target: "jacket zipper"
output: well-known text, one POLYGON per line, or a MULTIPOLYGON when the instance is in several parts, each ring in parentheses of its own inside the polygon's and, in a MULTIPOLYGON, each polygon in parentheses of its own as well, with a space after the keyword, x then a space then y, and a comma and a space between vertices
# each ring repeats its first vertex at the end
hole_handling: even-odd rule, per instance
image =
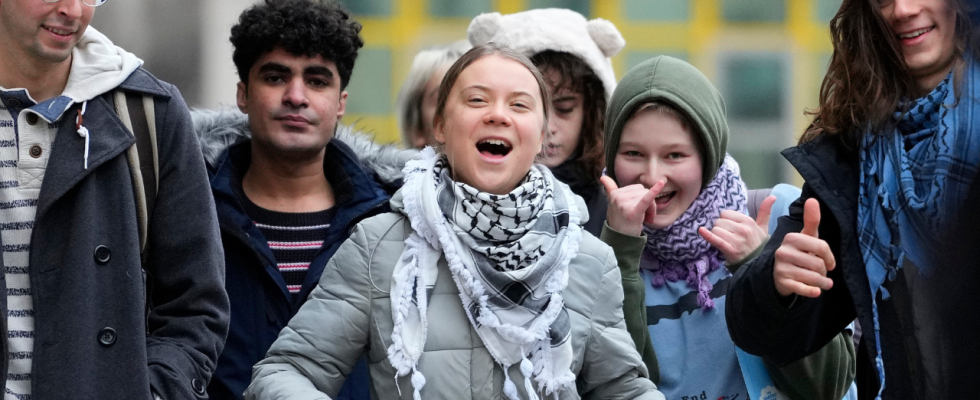
POLYGON ((364 219, 366 219, 369 215, 374 214, 374 211, 383 208, 385 204, 391 200, 389 198, 388 200, 384 200, 365 210, 361 213, 347 221, 345 227, 346 237, 350 236, 352 230, 356 224, 364 219))

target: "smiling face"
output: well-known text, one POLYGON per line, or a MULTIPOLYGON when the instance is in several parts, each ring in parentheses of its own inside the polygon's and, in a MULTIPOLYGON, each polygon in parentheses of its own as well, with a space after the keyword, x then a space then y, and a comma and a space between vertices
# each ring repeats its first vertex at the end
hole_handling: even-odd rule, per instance
POLYGON ((652 229, 662 229, 668 227, 688 209, 700 193, 702 184, 702 160, 694 136, 675 117, 666 115, 660 111, 648 109, 642 109, 624 124, 618 151, 615 156, 615 174, 620 187, 635 184, 641 184, 648 189, 661 180, 665 181, 665 186, 655 201, 657 208, 656 217, 653 224, 649 225, 652 229))
POLYGON ((40 0, 3 0, 0 4, 0 42, 18 49, 21 54, 41 62, 57 64, 68 61, 72 50, 78 42, 91 21, 95 9, 77 0, 70 1, 66 0, 53 3, 46 3, 40 0))
POLYGON ((239 82, 237 99, 240 110, 248 115, 254 148, 282 156, 303 158, 321 154, 332 137, 337 123, 344 113, 347 93, 340 89, 341 81, 335 64, 318 56, 312 57, 292 55, 279 47, 259 57, 250 70, 248 86, 239 82))
POLYGON ((882 0, 880 4, 882 14, 896 37, 907 65, 912 75, 918 82, 921 89, 928 91, 938 85, 951 70, 955 57, 955 36, 956 14, 946 0, 882 0))
POLYGON ((436 115, 434 130, 436 140, 444 144, 443 150, 449 161, 456 181, 467 184, 481 191, 497 194, 506 194, 513 190, 529 171, 542 144, 545 109, 537 80, 527 67, 516 61, 498 54, 491 54, 473 61, 459 74, 448 93, 442 116, 436 115))
POLYGON ((556 91, 553 85, 557 82, 563 82, 558 72, 553 69, 546 69, 543 74, 553 94, 552 104, 554 113, 550 119, 544 148, 538 161, 551 168, 556 167, 570 158, 577 150, 580 140, 584 115, 584 99, 582 94, 563 87, 556 91))

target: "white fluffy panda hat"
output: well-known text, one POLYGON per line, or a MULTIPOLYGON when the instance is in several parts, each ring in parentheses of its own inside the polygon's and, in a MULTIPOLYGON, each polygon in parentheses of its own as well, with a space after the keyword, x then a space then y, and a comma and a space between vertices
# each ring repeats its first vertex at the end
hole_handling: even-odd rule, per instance
POLYGON ((608 101, 616 87, 616 79, 610 58, 619 52, 625 45, 624 39, 613 23, 603 19, 586 20, 581 14, 567 9, 549 8, 551 9, 537 9, 505 15, 496 12, 480 14, 472 20, 468 29, 468 38, 473 47, 492 42, 511 48, 529 57, 546 50, 561 51, 575 55, 585 61, 602 81, 608 101))

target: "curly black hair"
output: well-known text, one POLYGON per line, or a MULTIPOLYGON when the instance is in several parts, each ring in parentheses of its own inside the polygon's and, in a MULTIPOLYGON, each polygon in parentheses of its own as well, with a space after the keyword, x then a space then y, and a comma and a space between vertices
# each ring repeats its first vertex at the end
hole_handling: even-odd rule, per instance
POLYGON ((346 88, 359 50, 365 44, 359 34, 363 26, 351 18, 348 12, 332 2, 313 0, 266 0, 242 12, 237 24, 232 28, 230 39, 234 48, 233 57, 240 79, 247 87, 249 71, 259 57, 279 47, 292 55, 313 57, 318 55, 335 63, 341 79, 341 89, 346 88))

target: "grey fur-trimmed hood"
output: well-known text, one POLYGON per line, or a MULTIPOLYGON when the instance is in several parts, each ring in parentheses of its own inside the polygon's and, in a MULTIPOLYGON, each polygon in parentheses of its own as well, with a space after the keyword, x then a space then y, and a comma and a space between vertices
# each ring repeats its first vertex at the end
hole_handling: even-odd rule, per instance
MULTIPOLYGON (((406 162, 419 156, 419 151, 412 149, 401 149, 395 144, 380 145, 374 142, 372 135, 358 130, 349 125, 338 124, 335 138, 341 141, 353 150, 364 167, 373 171, 383 184, 390 184, 400 181, 403 176, 402 170, 406 162)), ((213 169, 219 157, 226 148, 250 137, 247 115, 235 110, 215 110, 197 109, 191 111, 194 129, 200 143, 203 155, 209 169, 213 169)))

